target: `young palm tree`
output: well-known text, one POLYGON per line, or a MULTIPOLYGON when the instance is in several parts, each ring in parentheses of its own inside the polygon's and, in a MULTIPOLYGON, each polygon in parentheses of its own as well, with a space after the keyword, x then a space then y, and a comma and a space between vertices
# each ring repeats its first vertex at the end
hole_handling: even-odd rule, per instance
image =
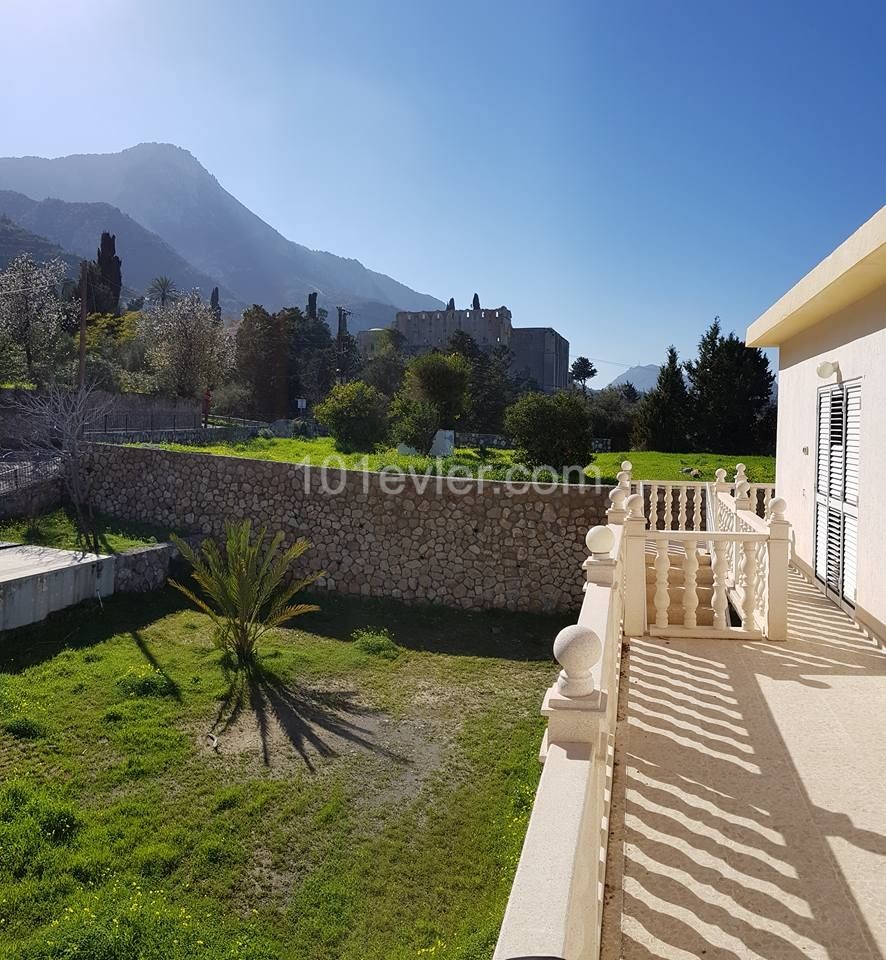
POLYGON ((318 572, 299 580, 286 582, 292 565, 310 546, 309 540, 301 539, 282 551, 283 532, 278 532, 266 547, 266 528, 262 527, 253 539, 251 520, 226 524, 224 551, 210 538, 197 551, 174 534, 172 540, 193 568, 193 577, 205 596, 205 600, 187 587, 175 581, 169 582, 212 619, 216 627, 215 640, 217 646, 232 656, 239 667, 248 669, 254 662, 258 641, 270 630, 299 615, 320 609, 316 605, 291 603, 292 597, 323 574, 318 572))
POLYGON ((160 306, 164 306, 168 303, 175 299, 178 293, 178 289, 174 281, 167 276, 163 275, 154 278, 148 288, 147 295, 150 300, 158 302, 160 306))

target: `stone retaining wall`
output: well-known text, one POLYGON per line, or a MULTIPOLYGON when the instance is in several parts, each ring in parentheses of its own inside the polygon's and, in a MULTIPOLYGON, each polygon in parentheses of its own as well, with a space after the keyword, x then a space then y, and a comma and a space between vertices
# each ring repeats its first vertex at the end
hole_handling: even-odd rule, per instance
POLYGON ((603 522, 609 489, 575 485, 557 486, 549 495, 500 482, 427 478, 423 491, 408 477, 401 493, 394 492, 398 479, 388 474, 327 470, 326 477, 334 493, 323 490, 320 467, 97 444, 87 454, 94 473, 93 502, 97 509, 124 518, 163 524, 218 536, 227 519, 251 518, 271 531, 284 530, 288 542, 304 535, 315 544, 305 557, 305 569, 324 569, 328 574, 318 585, 330 590, 479 609, 493 607, 523 610, 578 610, 582 599, 584 539, 588 527, 603 522))
POLYGON ((61 505, 63 498, 62 481, 58 479, 51 479, 28 485, 17 490, 10 490, 0 493, 0 520, 35 516, 54 509, 61 505))
MULTIPOLYGON (((132 548, 115 555, 115 575, 114 584, 115 592, 147 592, 163 587, 170 573, 170 565, 181 556, 176 546, 171 541, 132 548)), ((199 535, 186 538, 195 548, 203 538, 199 535)))

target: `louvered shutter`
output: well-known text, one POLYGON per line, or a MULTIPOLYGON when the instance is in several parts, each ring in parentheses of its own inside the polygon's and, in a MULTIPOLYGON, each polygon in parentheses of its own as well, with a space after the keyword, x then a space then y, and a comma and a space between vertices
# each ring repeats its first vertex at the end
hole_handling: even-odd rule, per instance
POLYGON ((846 503, 854 506, 858 506, 860 453, 861 401, 861 384, 855 383, 846 387, 845 466, 845 482, 843 499, 846 503))

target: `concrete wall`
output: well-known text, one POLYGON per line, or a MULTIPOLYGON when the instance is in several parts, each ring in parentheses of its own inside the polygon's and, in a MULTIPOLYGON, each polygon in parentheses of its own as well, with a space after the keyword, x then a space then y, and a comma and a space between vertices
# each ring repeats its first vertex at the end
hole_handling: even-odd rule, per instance
POLYGON ((843 381, 862 379, 862 392, 857 594, 857 616, 881 635, 886 636, 886 592, 883 588, 883 549, 886 542, 886 502, 879 491, 886 472, 886 285, 872 294, 792 338, 780 347, 777 455, 777 493, 788 502, 787 518, 792 523, 795 558, 809 571, 814 564, 814 507, 817 428, 817 393, 819 386, 835 383, 835 378, 821 380, 815 372, 821 360, 838 360, 843 381))
POLYGON ((390 475, 329 470, 326 477, 337 494, 321 490, 322 471, 316 467, 96 444, 88 454, 96 476, 93 497, 95 507, 119 517, 149 521, 219 536, 226 520, 249 517, 273 531, 284 530, 289 541, 306 535, 315 545, 306 557, 306 568, 328 571, 320 586, 330 590, 479 609, 493 607, 524 610, 577 610, 583 597, 581 565, 587 554, 583 539, 588 528, 604 521, 610 487, 558 486, 548 495, 502 483, 457 480, 452 489, 445 479, 428 478, 423 491, 407 477, 402 493, 392 492, 398 480, 390 475))

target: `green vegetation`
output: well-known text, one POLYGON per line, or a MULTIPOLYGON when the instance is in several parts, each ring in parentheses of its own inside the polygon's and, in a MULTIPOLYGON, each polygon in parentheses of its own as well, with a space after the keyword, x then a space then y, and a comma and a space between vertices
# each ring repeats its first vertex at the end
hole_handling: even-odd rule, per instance
MULTIPOLYGON (((256 439, 244 442, 193 446, 162 444, 163 449, 284 462, 320 464, 332 457, 329 463, 349 469, 377 471, 388 468, 406 472, 413 470, 418 473, 437 470, 437 462, 434 458, 418 455, 402 455, 392 448, 369 454, 342 454, 337 451, 331 438, 303 439, 256 439)), ((710 453, 663 453, 652 451, 624 451, 595 455, 588 472, 593 477, 593 470, 599 470, 602 483, 614 483, 622 461, 629 458, 634 466, 634 477, 639 480, 673 481, 691 479, 682 469, 699 469, 701 481, 714 481, 716 469, 723 467, 733 477, 736 462, 746 463, 750 482, 774 482, 775 458, 761 455, 744 457, 710 453)), ((489 468, 484 475, 490 479, 503 479, 508 469, 514 465, 514 452, 509 450, 458 448, 453 456, 441 459, 440 464, 444 473, 456 468, 475 476, 482 465, 489 468)))
MULTIPOLYGON (((29 544, 68 550, 84 550, 86 546, 82 536, 78 531, 75 517, 72 511, 60 508, 33 518, 0 521, 0 541, 29 544)), ((96 517, 96 530, 100 551, 107 554, 113 554, 141 545, 169 540, 169 531, 162 527, 116 519, 99 513, 96 517)))
POLYGON ((251 520, 226 524, 224 542, 221 547, 210 537, 196 550, 174 534, 173 540, 184 558, 191 565, 193 578, 201 594, 172 579, 170 583, 215 623, 214 644, 231 657, 238 668, 252 668, 256 659, 258 642, 276 627, 301 615, 318 610, 315 605, 291 603, 294 596, 321 576, 320 571, 298 580, 289 576, 292 566, 310 547, 310 542, 302 537, 282 551, 284 533, 280 530, 267 543, 267 527, 261 527, 253 538, 251 520))
POLYGON ((328 430, 335 440, 338 449, 345 452, 371 451, 388 437, 389 429, 387 414, 388 399, 376 388, 360 380, 356 380, 349 383, 335 385, 327 396, 314 410, 317 421, 328 430))
POLYGON ((83 957, 107 960, 222 960, 403 960, 426 956, 448 960, 488 960, 492 952, 539 778, 537 751, 543 727, 538 704, 553 675, 549 644, 564 621, 524 615, 474 614, 323 595, 323 610, 298 620, 303 629, 269 639, 252 678, 226 674, 221 653, 212 645, 212 623, 169 590, 139 598, 111 598, 102 608, 80 607, 4 637, 0 651, 0 715, 8 718, 0 735, 0 915, 4 957, 25 960, 83 957))

